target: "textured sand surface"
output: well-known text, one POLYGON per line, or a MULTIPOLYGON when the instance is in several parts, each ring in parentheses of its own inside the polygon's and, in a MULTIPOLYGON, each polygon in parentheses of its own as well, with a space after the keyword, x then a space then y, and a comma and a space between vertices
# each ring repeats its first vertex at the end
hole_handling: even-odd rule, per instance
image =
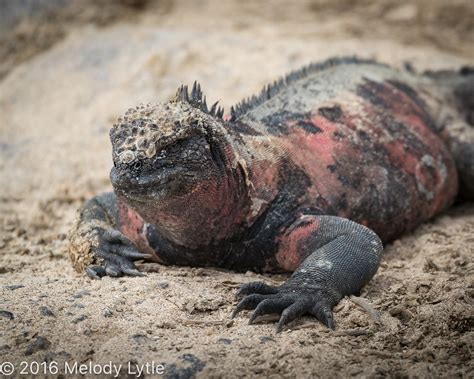
MULTIPOLYGON (((209 100, 220 99, 225 108, 260 89, 264 84, 306 63, 336 55, 355 55, 374 58, 401 67, 407 60, 417 69, 455 68, 473 62, 473 11, 469 1, 457 1, 448 6, 438 1, 412 3, 357 1, 353 10, 346 1, 298 3, 290 7, 283 2, 267 3, 211 2, 203 1, 191 6, 183 2, 162 2, 134 11, 131 18, 112 17, 106 26, 98 26, 93 17, 61 25, 59 37, 47 48, 32 47, 32 56, 6 51, 12 64, 2 68, 6 74, 0 82, 0 170, 1 189, 0 290, 0 359, 12 362, 19 368, 20 361, 73 362, 163 364, 168 377, 312 376, 473 377, 474 204, 460 204, 388 246, 380 270, 360 295, 377 310, 378 322, 349 298, 336 307, 337 332, 329 331, 309 317, 293 323, 290 329, 276 335, 273 321, 249 326, 246 312, 230 322, 235 290, 242 283, 259 279, 279 284, 285 277, 235 273, 214 269, 141 265, 148 277, 92 280, 72 270, 67 254, 67 234, 77 209, 86 198, 111 188, 108 179, 111 157, 108 130, 118 115, 137 103, 163 101, 172 96, 179 84, 199 80, 209 100)), ((53 32, 58 29, 55 19, 47 19, 53 32)), ((126 377, 126 366, 120 376, 126 377)))

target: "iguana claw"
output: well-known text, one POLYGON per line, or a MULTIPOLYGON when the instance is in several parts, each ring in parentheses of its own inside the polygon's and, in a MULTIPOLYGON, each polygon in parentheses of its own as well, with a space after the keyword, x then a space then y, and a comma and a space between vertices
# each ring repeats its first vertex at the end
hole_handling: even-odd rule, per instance
POLYGON ((306 314, 314 316, 330 329, 334 329, 335 325, 330 305, 328 300, 326 300, 323 292, 312 293, 303 287, 292 286, 290 282, 279 287, 275 287, 259 282, 252 282, 242 286, 237 295, 244 295, 244 298, 238 303, 231 316, 233 318, 243 310, 248 310, 255 309, 249 320, 249 324, 253 324, 259 316, 270 314, 280 314, 280 318, 277 325, 277 332, 282 331, 285 325, 298 318, 306 314))
POLYGON ((104 276, 118 277, 124 274, 131 276, 146 276, 135 267, 134 260, 150 258, 152 255, 143 253, 137 250, 133 243, 124 235, 119 231, 114 229, 110 229, 103 232, 100 238, 99 245, 95 252, 96 257, 102 259, 102 265, 91 265, 85 268, 88 276, 94 279, 99 279, 104 276))

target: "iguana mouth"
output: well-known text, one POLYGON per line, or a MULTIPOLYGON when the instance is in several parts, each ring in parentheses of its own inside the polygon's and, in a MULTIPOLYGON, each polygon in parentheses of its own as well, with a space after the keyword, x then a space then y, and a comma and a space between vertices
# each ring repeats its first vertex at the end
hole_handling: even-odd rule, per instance
POLYGON ((127 173, 121 173, 120 170, 114 167, 111 171, 110 178, 115 191, 127 197, 134 198, 138 200, 143 199, 143 197, 149 195, 154 198, 165 195, 170 184, 178 180, 182 173, 183 169, 179 167, 162 167, 159 171, 152 174, 147 174, 141 173, 134 176, 127 173))

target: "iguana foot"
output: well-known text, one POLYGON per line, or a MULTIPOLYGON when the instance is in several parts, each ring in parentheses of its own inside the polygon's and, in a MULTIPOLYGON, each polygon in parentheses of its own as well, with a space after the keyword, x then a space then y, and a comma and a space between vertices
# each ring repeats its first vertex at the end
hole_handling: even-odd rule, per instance
POLYGON ((237 294, 244 297, 236 307, 231 317, 235 317, 240 311, 255 309, 249 321, 250 325, 260 316, 267 314, 280 314, 280 318, 277 326, 277 332, 280 332, 286 324, 306 314, 313 315, 325 325, 333 330, 335 326, 330 304, 330 296, 322 290, 317 290, 313 287, 306 288, 300 283, 292 283, 291 280, 286 283, 278 287, 271 286, 260 282, 254 282, 243 285, 237 294))
POLYGON ((150 258, 152 255, 140 252, 126 236, 116 229, 107 229, 99 236, 99 244, 94 252, 96 257, 103 262, 99 265, 88 265, 85 270, 89 277, 95 279, 99 279, 104 276, 118 277, 124 274, 131 276, 145 276, 145 274, 139 271, 133 262, 135 260, 150 258))
POLYGON ((375 233, 366 227, 349 220, 333 216, 303 215, 287 228, 281 237, 279 256, 283 266, 289 269, 293 265, 295 257, 303 260, 283 286, 275 287, 256 282, 243 285, 238 294, 245 296, 235 308, 232 317, 244 309, 256 309, 250 319, 250 324, 259 316, 272 313, 281 314, 276 330, 281 331, 284 325, 305 314, 313 315, 331 330, 335 328, 332 309, 343 297, 357 292, 373 277, 380 263, 383 247, 381 240, 375 233))

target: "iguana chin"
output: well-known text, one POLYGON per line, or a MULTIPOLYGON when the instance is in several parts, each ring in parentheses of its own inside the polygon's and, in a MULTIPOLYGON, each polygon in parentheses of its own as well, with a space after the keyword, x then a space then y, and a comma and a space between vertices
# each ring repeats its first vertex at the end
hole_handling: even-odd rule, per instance
POLYGON ((199 85, 195 84, 191 92, 183 85, 174 99, 164 104, 142 105, 128 111, 110 130, 114 165, 110 174, 114 192, 97 196, 86 202, 72 231, 70 253, 75 268, 97 278, 104 276, 141 275, 132 261, 146 259, 168 265, 215 266, 241 271, 250 270, 270 272, 293 271, 292 276, 280 287, 255 282, 243 285, 238 293, 243 297, 232 315, 244 309, 255 309, 250 321, 268 312, 281 314, 277 329, 306 313, 313 315, 330 328, 335 327, 331 308, 344 296, 358 292, 376 273, 383 251, 382 242, 390 241, 436 215, 451 204, 459 193, 472 200, 474 192, 474 143, 473 122, 474 73, 472 69, 417 74, 393 69, 385 65, 354 58, 338 58, 305 67, 264 88, 261 93, 231 108, 231 114, 223 118, 223 109, 214 104, 209 110, 199 85))

